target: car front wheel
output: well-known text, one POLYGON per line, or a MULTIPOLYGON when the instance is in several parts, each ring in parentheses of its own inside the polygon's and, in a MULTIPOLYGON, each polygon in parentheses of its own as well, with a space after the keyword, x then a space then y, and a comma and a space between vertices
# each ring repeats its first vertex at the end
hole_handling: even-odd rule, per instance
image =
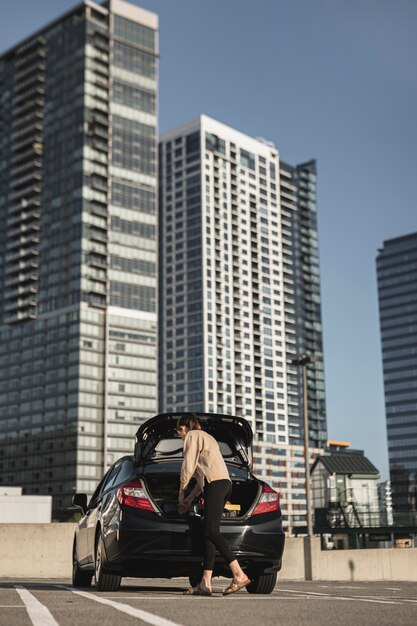
POLYGON ((95 586, 98 591, 116 591, 119 589, 121 582, 121 576, 116 574, 109 573, 104 571, 105 557, 102 535, 98 535, 96 543, 95 558, 95 586))
POLYGON ((252 576, 252 581, 246 588, 247 592, 253 594, 270 594, 274 589, 276 584, 277 578, 277 572, 272 572, 274 573, 265 574, 253 577, 252 576))
POLYGON ((92 571, 85 571, 81 569, 78 563, 76 551, 76 542, 74 539, 73 552, 72 582, 74 587, 89 587, 92 581, 93 573, 92 571))

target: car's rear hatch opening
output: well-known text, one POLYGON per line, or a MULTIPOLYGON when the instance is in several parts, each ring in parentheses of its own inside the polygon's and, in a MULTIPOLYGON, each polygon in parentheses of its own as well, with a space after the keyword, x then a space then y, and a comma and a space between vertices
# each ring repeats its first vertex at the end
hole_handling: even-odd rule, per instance
MULTIPOLYGON (((199 413, 198 415, 203 429, 214 437, 218 441, 224 460, 245 468, 249 474, 252 464, 252 431, 247 421, 240 417, 218 414, 209 414, 199 413)), ((138 463, 144 465, 156 459, 182 458, 182 443, 177 434, 175 429, 178 418, 182 413, 171 413, 169 414, 160 414, 149 420, 139 428, 136 434, 135 459, 138 463)))
MULTIPOLYGON (((172 519, 185 519, 184 515, 178 514, 178 494, 180 482, 179 477, 180 464, 170 464, 166 463, 148 465, 145 469, 145 482, 148 493, 165 518, 172 519), (171 465, 170 471, 166 468, 171 465)), ((223 519, 236 519, 244 517, 258 500, 261 492, 258 481, 251 478, 247 479, 243 471, 229 467, 232 480, 232 492, 224 508, 223 519)), ((194 502, 187 515, 204 515, 204 497, 202 493, 194 502)), ((191 491, 195 484, 194 478, 186 491, 191 491)))
MULTIPOLYGON (((138 429, 136 436, 135 459, 146 482, 147 491, 160 512, 168 519, 185 519, 177 512, 180 470, 183 457, 183 443, 176 431, 177 420, 181 413, 168 413, 158 415, 149 420, 138 429)), ((253 478, 250 472, 252 463, 252 431, 247 421, 239 417, 220 414, 198 413, 202 428, 216 439, 232 480, 232 492, 224 513, 224 518, 243 518, 261 496, 261 489, 258 481, 253 478)), ((188 516, 199 513, 196 500, 188 516)), ((189 490, 193 488, 195 481, 190 481, 189 490)))

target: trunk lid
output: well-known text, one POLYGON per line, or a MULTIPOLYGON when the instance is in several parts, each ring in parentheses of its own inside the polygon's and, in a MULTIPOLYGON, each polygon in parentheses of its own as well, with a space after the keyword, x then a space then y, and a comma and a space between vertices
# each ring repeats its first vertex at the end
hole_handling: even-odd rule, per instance
MULTIPOLYGON (((252 465, 252 446, 253 434, 249 423, 243 418, 229 415, 206 413, 195 413, 201 421, 203 430, 209 433, 218 441, 223 457, 227 463, 243 468, 250 472, 252 465)), ((159 460, 182 459, 182 452, 183 444, 175 429, 178 419, 184 412, 178 413, 168 413, 160 414, 148 420, 141 425, 136 433, 135 460, 142 465, 159 460)))

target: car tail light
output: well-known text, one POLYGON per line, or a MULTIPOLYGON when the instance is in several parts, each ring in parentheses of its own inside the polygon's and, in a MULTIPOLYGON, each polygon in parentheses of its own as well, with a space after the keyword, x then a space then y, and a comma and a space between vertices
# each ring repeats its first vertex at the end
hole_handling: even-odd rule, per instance
POLYGON ((117 498, 120 504, 134 508, 154 512, 155 510, 146 493, 143 487, 142 482, 138 479, 127 484, 117 490, 117 498))
POLYGON ((273 512, 278 510, 280 505, 280 498, 279 493, 274 490, 268 485, 264 484, 262 488, 262 494, 260 499, 258 503, 252 513, 252 515, 256 515, 268 513, 273 512))

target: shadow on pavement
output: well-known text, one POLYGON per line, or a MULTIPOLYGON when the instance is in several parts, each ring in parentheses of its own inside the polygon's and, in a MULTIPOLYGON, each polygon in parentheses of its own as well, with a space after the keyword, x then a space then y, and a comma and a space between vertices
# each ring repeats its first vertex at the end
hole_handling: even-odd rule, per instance
MULTIPOLYGON (((16 585, 20 585, 29 590, 45 590, 59 592, 65 591, 62 586, 72 588, 72 584, 68 581, 62 581, 58 580, 54 583, 25 580, 17 580, 0 582, 0 589, 14 589, 16 585)), ((181 593, 187 587, 183 585, 174 586, 148 585, 122 585, 117 592, 113 592, 121 595, 134 592, 140 593, 149 592, 174 592, 181 593)), ((101 595, 101 592, 97 592, 94 586, 89 587, 77 588, 77 590, 84 591, 89 591, 101 595)))

